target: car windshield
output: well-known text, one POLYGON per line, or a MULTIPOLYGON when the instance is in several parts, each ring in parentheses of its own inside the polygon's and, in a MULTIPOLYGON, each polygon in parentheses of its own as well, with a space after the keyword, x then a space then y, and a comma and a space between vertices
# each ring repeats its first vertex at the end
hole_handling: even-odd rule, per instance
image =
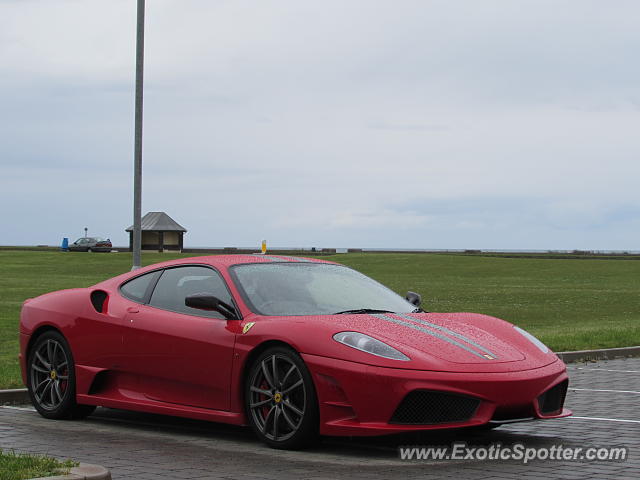
POLYGON ((266 263, 238 265, 231 268, 231 273, 245 301, 253 312, 264 315, 290 316, 299 315, 321 315, 350 312, 365 313, 372 310, 405 313, 414 311, 416 307, 389 289, 370 278, 347 267, 332 264, 291 262, 293 263, 266 263))

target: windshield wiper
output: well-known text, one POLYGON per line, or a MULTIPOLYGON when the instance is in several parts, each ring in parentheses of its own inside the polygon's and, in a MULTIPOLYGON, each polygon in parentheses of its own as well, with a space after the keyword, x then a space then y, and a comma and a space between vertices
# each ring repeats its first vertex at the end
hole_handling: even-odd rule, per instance
POLYGON ((360 308, 361 309, 356 309, 346 310, 333 313, 336 314, 357 314, 378 313, 394 313, 394 312, 387 310, 380 309, 360 308))

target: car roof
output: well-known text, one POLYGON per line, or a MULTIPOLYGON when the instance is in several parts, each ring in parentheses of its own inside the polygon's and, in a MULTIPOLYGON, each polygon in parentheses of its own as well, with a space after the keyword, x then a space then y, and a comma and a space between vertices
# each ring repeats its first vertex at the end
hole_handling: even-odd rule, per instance
POLYGON ((175 266, 184 265, 209 265, 220 270, 225 270, 235 265, 263 263, 316 263, 337 265, 338 263, 319 259, 300 257, 295 257, 283 255, 268 255, 255 254, 253 255, 235 254, 229 255, 215 255, 188 257, 157 263, 152 264, 108 279, 93 286, 95 288, 103 284, 107 285, 113 283, 117 284, 128 281, 136 277, 152 271, 175 266))
POLYGON ((137 272, 171 266, 175 266, 185 264, 204 264, 222 268, 227 268, 236 265, 246 264, 283 262, 288 263, 316 263, 335 264, 335 262, 328 261, 315 258, 297 257, 283 255, 259 254, 233 254, 229 255, 215 255, 188 257, 150 265, 137 272))
POLYGON ((237 255, 226 255, 208 256, 207 259, 210 259, 212 265, 216 264, 219 265, 230 266, 242 264, 257 263, 290 262, 319 263, 336 263, 316 258, 311 258, 273 254, 251 254, 245 255, 239 254, 237 255))

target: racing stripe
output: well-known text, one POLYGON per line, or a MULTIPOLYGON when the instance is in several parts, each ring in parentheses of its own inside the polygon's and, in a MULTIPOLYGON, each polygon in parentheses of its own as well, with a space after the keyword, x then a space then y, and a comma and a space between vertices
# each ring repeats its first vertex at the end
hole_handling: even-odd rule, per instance
POLYGON ((408 322, 394 318, 386 314, 371 314, 371 316, 413 329, 440 339, 460 348, 474 355, 483 359, 488 360, 485 356, 481 354, 469 347, 451 338, 429 329, 424 328, 408 322))
POLYGON ((461 334, 451 330, 445 327, 420 319, 411 316, 411 315, 400 313, 395 313, 395 315, 424 325, 441 331, 446 333, 459 339, 473 346, 491 356, 495 359, 498 356, 486 348, 478 344, 472 340, 465 336, 461 334))

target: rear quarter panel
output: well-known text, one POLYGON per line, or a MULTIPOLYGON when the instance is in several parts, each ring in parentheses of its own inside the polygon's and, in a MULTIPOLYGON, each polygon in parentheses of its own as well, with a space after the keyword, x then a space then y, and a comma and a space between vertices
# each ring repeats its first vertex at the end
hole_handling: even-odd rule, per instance
POLYGON ((109 292, 109 310, 103 313, 98 313, 91 304, 90 295, 94 288, 82 288, 54 292, 26 301, 22 307, 20 324, 22 367, 24 374, 28 353, 28 349, 33 340, 34 334, 44 328, 53 328, 61 332, 70 346, 76 365, 88 365, 101 368, 111 368, 121 355, 122 349, 121 315, 114 315, 109 312, 119 309, 110 301, 113 294, 109 292))

